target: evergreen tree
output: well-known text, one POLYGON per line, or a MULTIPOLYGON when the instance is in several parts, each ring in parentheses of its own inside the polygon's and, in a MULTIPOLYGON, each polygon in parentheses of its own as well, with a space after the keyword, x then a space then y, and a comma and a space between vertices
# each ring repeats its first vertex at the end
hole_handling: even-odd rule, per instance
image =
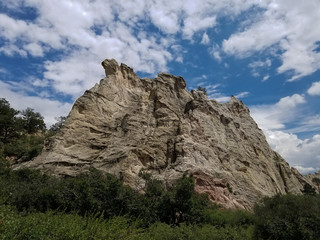
POLYGON ((316 193, 315 187, 314 189, 310 184, 306 183, 305 182, 302 192, 304 195, 315 195, 316 193))
POLYGON ((67 117, 63 116, 61 116, 57 118, 54 118, 58 121, 50 127, 49 131, 53 134, 57 133, 61 128, 66 120, 67 117))
POLYGON ((202 92, 206 95, 207 95, 207 92, 205 87, 198 86, 197 89, 197 91, 201 91, 202 92))
POLYGON ((23 127, 29 135, 30 134, 35 133, 38 131, 45 130, 46 128, 43 117, 40 113, 36 112, 31 108, 27 108, 26 110, 21 111, 22 117, 23 122, 22 120, 23 127))
POLYGON ((0 140, 4 143, 6 143, 8 139, 14 135, 15 133, 15 127, 16 117, 15 117, 18 113, 18 111, 12 108, 11 108, 9 103, 6 99, 2 98, 0 100, 0 140))

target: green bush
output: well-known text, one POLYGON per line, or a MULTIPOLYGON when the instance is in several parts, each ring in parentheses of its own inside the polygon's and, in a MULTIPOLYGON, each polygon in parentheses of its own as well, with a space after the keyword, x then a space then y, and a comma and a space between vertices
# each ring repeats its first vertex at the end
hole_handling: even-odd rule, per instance
POLYGON ((17 161, 22 162, 28 161, 32 159, 38 155, 41 151, 43 146, 45 125, 43 118, 40 113, 34 112, 34 109, 28 108, 21 112, 11 108, 9 102, 1 97, 0 100, 0 161, 7 158, 15 162, 17 161))
POLYGON ((9 240, 13 239, 18 240, 30 239, 37 240, 47 239, 56 240, 81 239, 85 240, 90 239, 104 239, 143 240, 147 239, 154 240, 170 239, 174 240, 178 239, 217 240, 248 240, 252 239, 252 228, 236 227, 232 227, 218 228, 211 225, 188 225, 184 223, 174 227, 164 223, 157 223, 153 224, 148 228, 141 229, 139 220, 134 221, 125 216, 121 217, 115 217, 111 219, 107 219, 102 215, 92 215, 82 217, 76 214, 68 214, 49 211, 45 213, 31 213, 27 214, 19 213, 10 207, 0 205, 0 240, 9 240))
POLYGON ((283 240, 287 239, 296 240, 318 240, 320 235, 320 199, 319 195, 314 196, 308 195, 293 195, 290 194, 286 195, 277 195, 271 198, 265 198, 261 204, 257 205, 254 210, 256 219, 256 229, 255 234, 262 239, 274 239, 283 240))
POLYGON ((170 227, 169 225, 162 223, 157 223, 146 229, 145 233, 141 234, 141 239, 160 240, 166 239, 167 240, 195 240, 193 239, 202 240, 248 240, 252 239, 253 233, 253 227, 246 228, 240 227, 232 227, 218 228, 214 226, 210 225, 192 225, 180 224, 180 226, 170 227))
POLYGON ((211 225, 219 227, 234 226, 250 226, 254 224, 254 218, 253 214, 247 211, 236 209, 238 210, 232 209, 223 209, 216 207, 212 208, 210 208, 206 209, 204 218, 204 222, 211 225))
POLYGON ((194 179, 185 175, 178 179, 174 186, 169 189, 165 190, 163 183, 161 181, 154 179, 147 175, 146 182, 145 196, 142 200, 141 211, 141 217, 146 220, 150 224, 158 221, 173 225, 177 225, 183 222, 190 224, 198 223, 203 221, 204 210, 210 205, 207 195, 199 195, 194 192, 194 179))
POLYGON ((89 172, 85 174, 81 174, 74 178, 65 178, 60 179, 43 174, 39 170, 25 169, 14 171, 8 171, 1 176, 1 185, 0 194, 7 204, 14 206, 20 211, 25 211, 30 212, 39 211, 44 212, 48 210, 59 210, 69 212, 76 212, 83 216, 90 212, 104 212, 106 217, 122 214, 126 214, 130 211, 129 206, 129 201, 133 201, 135 196, 133 190, 124 185, 115 177, 109 174, 104 174, 93 169, 89 172))
POLYGON ((23 135, 18 138, 14 139, 3 147, 3 153, 5 156, 14 157, 21 162, 29 161, 30 160, 40 154, 42 150, 43 145, 44 137, 41 136, 23 135))
POLYGON ((59 198, 59 186, 60 180, 41 173, 37 170, 27 169, 22 169, 15 171, 8 171, 4 172, 1 177, 1 181, 2 187, 0 191, 1 196, 5 201, 5 203, 16 207, 20 211, 26 211, 30 212, 35 211, 45 211, 59 208, 62 204, 59 198))
POLYGON ((88 173, 80 175, 74 178, 63 179, 61 185, 60 190, 62 198, 63 206, 67 211, 77 211, 82 215, 83 215, 89 212, 103 212, 108 217, 121 214, 127 214, 130 210, 130 201, 134 201, 135 197, 133 190, 128 187, 123 185, 121 181, 114 176, 108 174, 104 174, 92 168, 88 173))
POLYGON ((0 208, 0 240, 23 240, 27 239, 38 240, 48 239, 55 240, 81 239, 85 240, 90 239, 138 239, 137 237, 141 230, 137 227, 137 223, 129 220, 131 219, 124 217, 118 217, 108 220, 104 219, 103 215, 93 215, 84 217, 74 214, 55 213, 51 211, 44 213, 32 213, 25 215, 18 213, 11 208, 2 205, 0 208))
POLYGON ((147 180, 144 194, 139 194, 112 175, 103 173, 94 169, 72 178, 57 178, 44 174, 37 170, 28 169, 10 170, 6 161, 0 160, 0 239, 118 239, 280 239, 306 239, 310 240, 317 239, 320 234, 320 195, 291 195, 277 196, 265 199, 255 207, 254 214, 241 210, 222 209, 217 205, 210 203, 207 196, 197 194, 193 191, 194 185, 194 180, 186 175, 179 179, 170 189, 166 189, 161 181, 154 179, 150 176, 147 180))

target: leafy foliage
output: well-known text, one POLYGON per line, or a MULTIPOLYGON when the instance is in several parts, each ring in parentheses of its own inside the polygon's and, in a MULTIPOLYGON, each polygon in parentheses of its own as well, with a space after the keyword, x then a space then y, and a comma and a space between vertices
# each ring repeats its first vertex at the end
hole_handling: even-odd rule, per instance
POLYGON ((105 174, 93 169, 86 173, 73 178, 57 178, 43 174, 36 170, 24 169, 13 171, 7 167, 6 162, 2 160, 0 166, 0 239, 280 239, 317 239, 320 234, 320 195, 287 195, 264 199, 255 209, 254 215, 247 211, 222 209, 218 206, 209 202, 206 196, 198 195, 193 191, 194 183, 193 179, 185 175, 178 180, 175 185, 167 189, 161 181, 153 179, 151 175, 145 174, 146 183, 145 194, 140 194, 129 187, 122 184, 120 180, 109 174, 105 174))
POLYGON ((51 136, 57 133, 61 129, 63 125, 66 120, 67 117, 63 116, 61 116, 55 119, 58 121, 50 127, 49 130, 49 135, 51 136))
POLYGON ((320 185, 320 178, 314 177, 312 180, 312 182, 318 185, 320 185))
POLYGON ((252 235, 252 228, 232 227, 220 228, 210 225, 189 225, 183 224, 173 227, 164 223, 156 223, 151 225, 147 228, 141 228, 139 220, 133 220, 126 216, 115 217, 111 219, 105 219, 103 215, 98 214, 82 217, 76 214, 68 214, 50 211, 45 213, 31 213, 26 215, 19 213, 12 208, 2 205, 0 208, 0 240, 9 240, 13 239, 17 240, 32 239, 36 240, 49 239, 56 240, 67 239, 111 239, 136 240, 148 239, 153 240, 174 239, 184 239, 213 240, 211 239, 223 240, 227 239, 234 240, 239 240, 243 239, 250 240, 252 235))
POLYGON ((272 239, 285 240, 289 239, 293 240, 297 239, 302 240, 314 240, 319 239, 320 233, 320 199, 319 195, 314 196, 312 195, 293 195, 290 194, 286 195, 277 195, 271 198, 264 199, 262 203, 256 206, 254 211, 256 218, 256 237, 263 239, 272 239))
POLYGON ((30 108, 20 112, 10 107, 10 105, 8 101, 4 99, 0 99, 0 159, 9 158, 15 161, 19 161, 21 162, 30 160, 36 156, 41 152, 44 139, 44 135, 41 131, 45 130, 45 126, 43 118, 40 113, 34 112, 34 110, 30 108))
POLYGON ((236 209, 238 210, 230 209, 221 209, 216 206, 217 207, 212 207, 205 210, 204 222, 219 227, 225 227, 229 226, 236 227, 236 226, 249 227, 253 225, 254 224, 254 220, 253 215, 249 212, 244 210, 236 209))
POLYGON ((197 91, 201 91, 202 92, 206 95, 207 95, 207 91, 205 87, 198 86, 197 89, 197 91))
POLYGON ((94 215, 83 217, 76 214, 67 214, 50 211, 46 213, 31 213, 26 215, 17 213, 14 209, 2 205, 0 208, 0 240, 21 240, 30 239, 37 240, 50 239, 54 240, 93 239, 122 239, 126 240, 137 239, 138 235, 141 231, 135 222, 131 222, 129 218, 123 217, 118 217, 108 220, 104 219, 103 215, 94 215))
POLYGON ((42 150, 43 140, 44 142, 44 138, 43 136, 23 135, 18 138, 13 139, 13 140, 6 144, 3 150, 3 154, 10 157, 14 156, 16 158, 21 162, 29 161, 30 160, 40 154, 42 150))
POLYGON ((162 223, 156 223, 146 229, 145 233, 140 235, 142 237, 139 239, 150 239, 157 240, 168 239, 172 240, 181 239, 194 240, 192 239, 203 240, 227 240, 248 240, 252 239, 253 230, 252 226, 248 228, 238 227, 229 227, 221 228, 206 224, 204 225, 192 225, 182 224, 178 226, 172 227, 166 224, 162 223))
POLYGON ((165 191, 163 183, 161 181, 154 179, 148 174, 143 174, 146 181, 145 198, 142 199, 143 203, 141 212, 142 214, 142 218, 146 220, 147 223, 153 223, 158 221, 173 225, 178 225, 183 222, 190 224, 198 223, 203 221, 204 211, 210 204, 207 195, 199 195, 194 192, 194 182, 193 178, 184 175, 177 181, 175 185, 165 191))
POLYGON ((9 103, 6 99, 2 98, 0 100, 0 140, 4 143, 5 143, 12 137, 16 134, 15 131, 15 117, 18 113, 18 111, 12 108, 11 108, 9 103))
POLYGON ((302 191, 303 194, 308 195, 315 195, 316 193, 315 187, 314 189, 310 184, 306 183, 305 182, 304 187, 302 191))
POLYGON ((46 128, 43 117, 40 113, 36 112, 34 112, 34 110, 30 108, 26 108, 28 109, 24 110, 21 112, 22 116, 22 124, 25 131, 29 134, 35 133, 39 131, 45 130, 46 128))

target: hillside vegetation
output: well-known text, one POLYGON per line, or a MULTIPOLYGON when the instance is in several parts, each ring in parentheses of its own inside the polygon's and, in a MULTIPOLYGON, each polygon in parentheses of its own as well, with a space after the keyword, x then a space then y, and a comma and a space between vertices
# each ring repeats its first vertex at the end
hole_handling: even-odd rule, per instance
POLYGON ((232 210, 222 209, 209 201, 205 195, 198 195, 193 191, 194 183, 193 179, 187 176, 181 177, 173 187, 166 190, 160 181, 150 178, 146 179, 145 194, 141 194, 123 184, 114 176, 92 169, 86 174, 82 174, 74 178, 64 178, 60 179, 43 174, 36 170, 24 169, 12 171, 2 160, 0 174, 0 239, 319 239, 320 233, 320 196, 315 194, 294 196, 290 195, 276 196, 264 199, 261 203, 257 204, 253 213, 240 210, 232 210))
MULTIPOLYGON (((209 201, 207 195, 199 195, 194 192, 194 179, 184 174, 172 187, 167 187, 160 181, 154 178, 149 174, 141 172, 141 177, 145 180, 144 195, 125 185, 117 177, 92 169, 75 177, 57 178, 32 169, 11 170, 10 164, 29 159, 38 154, 41 150, 43 140, 48 134, 43 124, 43 119, 40 114, 35 113, 39 123, 36 128, 26 127, 27 119, 23 112, 19 113, 10 107, 9 103, 3 99, 0 106, 1 117, 0 194, 0 239, 124 239, 255 239, 319 239, 320 233, 320 197, 311 186, 306 185, 303 191, 304 195, 278 195, 264 200, 256 204, 253 212, 225 209, 209 201), (8 119, 4 113, 8 113, 8 119), (38 150, 33 152, 34 148, 38 150)), ((51 130, 50 135, 59 130, 59 125, 55 130, 51 130)))

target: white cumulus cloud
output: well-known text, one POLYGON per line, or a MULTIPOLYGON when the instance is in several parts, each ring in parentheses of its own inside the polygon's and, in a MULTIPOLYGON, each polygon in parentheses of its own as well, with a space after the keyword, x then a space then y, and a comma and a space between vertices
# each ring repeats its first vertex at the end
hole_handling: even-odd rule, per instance
POLYGON ((287 80, 292 81, 311 74, 320 69, 320 53, 314 50, 320 40, 320 21, 319 0, 302 1, 298 0, 273 0, 271 1, 265 1, 270 3, 264 6, 265 10, 260 18, 249 21, 247 25, 243 30, 233 34, 227 39, 223 41, 223 48, 226 53, 232 55, 239 57, 246 57, 257 51, 263 51, 274 45, 283 52, 278 55, 283 64, 278 68, 278 72, 282 73, 293 70, 293 76, 287 80))
POLYGON ((55 123, 57 116, 67 116, 72 107, 72 103, 61 102, 57 100, 51 100, 51 99, 39 96, 29 96, 26 92, 22 91, 17 91, 16 86, 4 82, 0 80, 0 97, 7 99, 12 107, 18 110, 23 110, 28 107, 33 108, 36 112, 40 112, 44 119, 47 126, 48 127, 55 123))
POLYGON ((300 114, 300 108, 299 108, 302 104, 306 103, 305 97, 303 95, 295 94, 294 95, 285 97, 280 99, 276 104, 272 105, 259 105, 250 107, 251 114, 261 128, 265 130, 271 130, 280 129, 284 128, 286 123, 291 122, 297 119, 300 114))
POLYGON ((201 44, 206 45, 210 43, 210 39, 207 33, 205 32, 202 37, 201 44))
POLYGON ((266 130, 265 134, 269 143, 272 148, 276 151, 290 163, 290 165, 296 168, 303 174, 314 172, 320 170, 320 135, 314 135, 312 138, 303 140, 299 139, 297 135, 293 134, 286 133, 282 131, 274 131, 266 130))
POLYGON ((308 94, 314 96, 319 96, 320 94, 320 81, 318 82, 314 82, 310 88, 308 90, 308 94))
POLYGON ((300 139, 297 134, 304 132, 310 132, 320 130, 320 119, 318 115, 308 116, 302 112, 302 106, 307 103, 304 95, 296 94, 282 98, 276 103, 272 105, 267 105, 251 106, 250 111, 252 116, 255 120, 260 128, 264 131, 268 142, 273 149, 279 153, 287 161, 294 167, 304 174, 317 171, 320 169, 320 135, 316 134, 306 139, 300 139), (290 129, 287 125, 294 122, 299 126, 290 129))

